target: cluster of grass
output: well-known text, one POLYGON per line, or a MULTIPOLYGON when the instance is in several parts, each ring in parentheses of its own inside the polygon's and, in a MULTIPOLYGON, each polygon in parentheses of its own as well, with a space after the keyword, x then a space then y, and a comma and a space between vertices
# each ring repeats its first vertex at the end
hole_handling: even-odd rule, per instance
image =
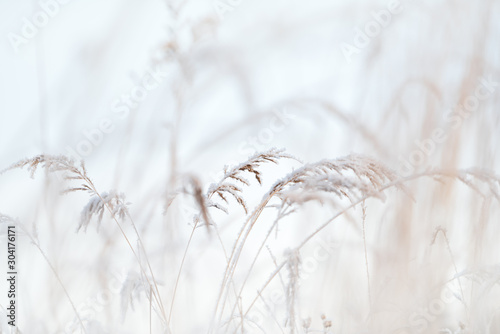
MULTIPOLYGON (((470 113, 464 114, 449 108, 464 104, 475 91, 480 77, 499 81, 499 5, 496 1, 445 3, 407 3, 403 12, 359 55, 360 77, 354 79, 356 87, 338 87, 339 92, 350 91, 351 101, 322 92, 276 100, 261 113, 252 91, 258 92, 247 76, 251 73, 235 61, 223 65, 242 93, 250 114, 237 121, 213 121, 202 134, 192 130, 208 116, 195 113, 206 97, 193 92, 211 90, 213 63, 218 64, 217 51, 232 61, 231 53, 213 37, 217 24, 234 24, 239 11, 253 12, 243 4, 222 22, 214 23, 213 13, 194 23, 184 17, 193 9, 169 2, 169 19, 183 22, 164 44, 160 59, 172 72, 167 84, 168 144, 161 153, 149 149, 144 156, 127 157, 133 145, 126 135, 119 150, 107 160, 79 161, 64 155, 42 154, 15 162, 0 173, 0 178, 25 179, 19 170, 27 170, 40 188, 35 199, 24 196, 21 205, 32 214, 15 218, 10 212, 0 212, 0 225, 18 225, 20 256, 19 333, 381 333, 401 334, 420 333, 489 334, 500 332, 500 229, 499 225, 500 177, 496 174, 499 165, 500 87, 470 113), (214 180, 209 165, 235 158, 225 147, 234 147, 235 133, 258 133, 263 122, 274 115, 273 106, 287 106, 300 118, 298 123, 280 133, 286 149, 273 148, 275 142, 234 164, 226 165, 214 180), (420 35, 411 36, 415 18, 427 18, 420 35), (400 163, 418 155, 420 160, 402 174, 400 163), (438 129, 445 140, 428 143, 438 129), (469 20, 458 26, 452 24, 465 16, 469 20), (114 174, 104 165, 117 165, 114 174), (443 58, 433 57, 443 49, 443 58)), ((290 13, 293 25, 318 36, 308 10, 302 16, 290 13)), ((144 147, 149 144, 149 123, 144 129, 137 125, 144 147)), ((353 13, 349 4, 332 14, 340 23, 344 12, 353 13)), ((332 18, 313 12, 320 25, 332 18)), ((129 120, 128 132, 134 132, 136 115, 129 120)), ((30 189, 20 185, 13 195, 30 189)))

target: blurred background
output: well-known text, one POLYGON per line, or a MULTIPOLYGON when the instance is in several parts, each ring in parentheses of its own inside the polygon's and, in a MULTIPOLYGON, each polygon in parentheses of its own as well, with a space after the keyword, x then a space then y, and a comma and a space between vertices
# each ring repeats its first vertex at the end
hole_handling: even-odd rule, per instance
MULTIPOLYGON (((234 166, 258 152, 278 147, 307 163, 357 153, 370 156, 406 177, 438 168, 449 170, 474 168, 484 180, 480 186, 452 180, 412 179, 407 185, 413 197, 395 191, 387 193, 386 201, 368 200, 364 220, 361 206, 347 212, 301 251, 303 273, 296 303, 296 319, 291 323, 287 303, 263 294, 244 328, 228 314, 237 301, 230 301, 217 332, 282 333, 500 333, 498 218, 498 181, 485 180, 500 169, 500 1, 425 0, 351 1, 270 1, 254 0, 135 1, 51 0, 13 2, 2 0, 0 12, 0 171, 20 160, 41 154, 62 155, 85 161, 90 178, 101 192, 115 189, 126 194, 131 216, 141 235, 168 314, 175 289, 176 296, 169 326, 150 314, 148 294, 134 278, 140 276, 136 260, 107 212, 98 231, 94 220, 86 232, 77 230, 81 212, 90 197, 84 193, 59 194, 69 186, 59 173, 47 174, 41 168, 32 180, 27 170, 11 170, 0 175, 0 212, 18 220, 28 231, 18 231, 19 295, 19 330, 23 333, 81 333, 63 284, 85 323, 86 333, 148 333, 200 333, 210 328, 226 263, 221 245, 230 250, 245 219, 245 212, 233 203, 229 215, 214 213, 221 240, 201 229, 196 229, 176 288, 176 280, 198 209, 191 196, 183 194, 186 176, 199 179, 204 192, 223 176, 224 166, 234 166), (36 226, 39 248, 29 243, 36 226)), ((294 248, 311 232, 339 211, 339 207, 310 203, 288 218, 271 239, 251 274, 241 302, 246 309, 272 272, 287 248, 294 248)), ((253 182, 243 193, 252 209, 275 182, 302 164, 294 160, 263 166, 263 185, 253 182)), ((241 274, 234 279, 240 284, 275 215, 264 214, 243 256, 241 274)), ((0 298, 2 332, 11 333, 5 319, 6 296, 0 298)), ((134 243, 134 232, 128 222, 122 222, 134 243)), ((2 279, 2 297, 7 289, 2 279)), ((2 225, 2 245, 6 234, 2 225)))

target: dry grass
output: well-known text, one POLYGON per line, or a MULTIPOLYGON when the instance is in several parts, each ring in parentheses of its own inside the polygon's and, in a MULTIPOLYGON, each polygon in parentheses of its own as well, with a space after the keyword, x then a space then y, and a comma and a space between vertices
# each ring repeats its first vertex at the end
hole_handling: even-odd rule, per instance
POLYGON ((3 199, 16 201, 18 207, 0 207, 0 237, 9 223, 18 226, 20 264, 19 333, 232 333, 415 334, 419 333, 486 334, 500 333, 500 250, 498 241, 500 209, 499 143, 500 138, 499 91, 498 87, 471 112, 459 108, 449 115, 450 108, 466 103, 476 93, 480 77, 500 81, 498 18, 500 9, 498 1, 466 2, 412 3, 362 49, 351 66, 340 57, 325 67, 321 55, 332 51, 325 46, 348 38, 342 32, 365 23, 376 4, 308 4, 306 8, 292 6, 281 16, 280 4, 241 4, 219 22, 212 13, 195 14, 197 2, 168 2, 166 9, 171 28, 153 62, 165 65, 169 72, 161 87, 123 121, 124 125, 84 161, 61 155, 43 154, 20 160, 0 172, 0 180, 12 180, 0 190, 3 199), (262 30, 248 32, 244 17, 267 5, 264 17, 283 17, 278 21, 262 19, 262 30), (437 131, 446 139, 428 143, 437 131), (408 170, 407 162, 418 156, 422 159, 408 170), (279 113, 286 109, 295 116, 288 118, 279 113), (316 73, 316 66, 327 72, 328 77, 316 73), (27 183, 23 169, 34 179, 27 183), (323 32, 332 31, 326 42, 323 32), (213 167, 221 170, 214 178, 213 167), (229 34, 233 26, 238 36, 229 34))
MULTIPOLYGON (((402 190, 405 197, 410 193, 404 185, 412 180, 429 177, 441 183, 447 178, 460 181, 485 199, 494 198, 499 199, 500 179, 489 171, 473 169, 460 171, 432 170, 402 178, 385 166, 373 159, 357 155, 303 165, 273 184, 253 211, 249 212, 243 189, 230 181, 235 181, 250 187, 250 181, 245 178, 245 174, 253 175, 261 186, 263 173, 258 169, 262 163, 269 162, 277 164, 280 159, 292 157, 281 150, 272 149, 266 152, 256 154, 237 166, 225 170, 221 180, 209 186, 206 194, 202 194, 202 187, 198 180, 192 177, 186 180, 193 186, 192 195, 209 232, 214 228, 225 254, 227 263, 210 331, 219 332, 219 328, 229 328, 232 321, 223 319, 234 319, 241 332, 247 332, 245 323, 248 315, 257 300, 262 297, 266 289, 285 267, 288 273, 287 283, 281 280, 286 298, 287 319, 284 325, 292 334, 298 330, 296 306, 299 301, 298 295, 301 266, 301 250, 329 225, 348 211, 360 205, 363 213, 363 237, 369 304, 372 305, 370 289, 370 275, 365 231, 366 211, 366 201, 371 198, 386 200, 385 192, 391 188, 402 190), (294 248, 287 250, 284 260, 278 264, 273 256, 276 268, 245 310, 242 305, 245 287, 263 248, 270 242, 269 237, 277 227, 279 221, 298 211, 308 202, 315 201, 322 204, 326 201, 336 209, 346 198, 349 204, 308 235, 294 248), (242 207, 247 217, 228 256, 226 252, 217 225, 210 216, 210 211, 215 208, 228 214, 228 209, 214 201, 213 196, 218 196, 226 206, 231 204, 226 196, 233 196, 236 204, 242 207), (239 288, 235 276, 240 259, 253 228, 266 208, 273 208, 279 213, 263 239, 239 288), (234 303, 228 315, 225 307, 233 297, 234 303)), ((145 291, 155 300, 149 300, 166 330, 170 328, 175 297, 179 282, 182 278, 182 269, 199 219, 196 219, 186 248, 175 284, 168 318, 162 303, 160 292, 141 237, 132 219, 130 219, 138 241, 137 248, 132 245, 117 218, 124 220, 130 217, 123 195, 115 192, 99 193, 88 175, 83 160, 78 168, 69 157, 39 155, 31 159, 23 159, 6 170, 26 167, 32 177, 40 165, 49 173, 62 173, 65 180, 82 182, 79 186, 67 189, 64 193, 79 191, 89 192, 92 197, 83 210, 77 230, 86 229, 93 218, 97 214, 97 232, 106 210, 116 223, 136 259, 141 275, 133 279, 129 277, 122 285, 122 313, 126 313, 129 303, 133 306, 134 297, 145 291)), ((455 275, 460 287, 460 300, 469 316, 468 307, 457 264, 445 229, 438 226, 430 244, 435 243, 440 231, 443 235, 453 264, 455 275)), ((82 331, 86 332, 84 323, 59 276, 36 239, 27 234, 46 260, 64 291, 78 318, 82 331)), ((327 331, 332 325, 324 326, 327 331)))

